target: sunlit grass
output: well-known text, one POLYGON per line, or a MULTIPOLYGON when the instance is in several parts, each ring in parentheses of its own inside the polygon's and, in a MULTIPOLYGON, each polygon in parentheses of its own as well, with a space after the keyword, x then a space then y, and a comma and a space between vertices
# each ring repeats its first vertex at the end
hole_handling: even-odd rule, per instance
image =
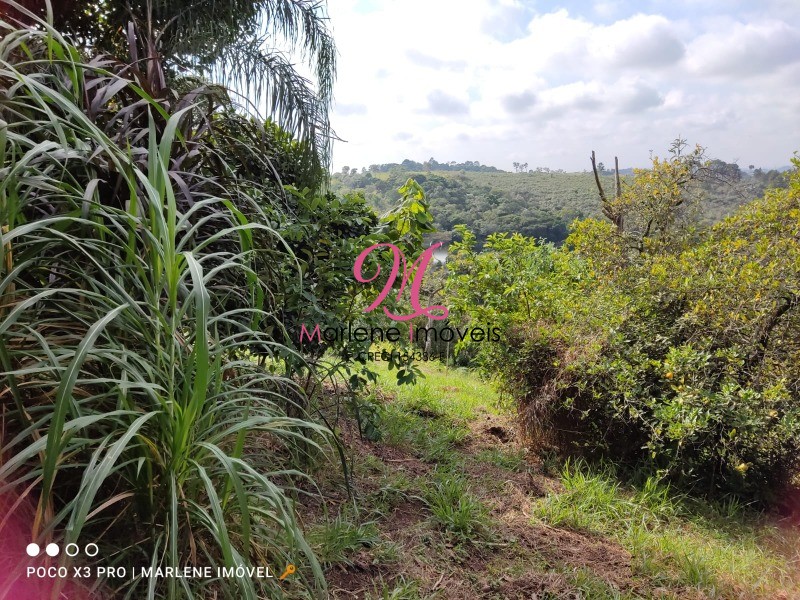
POLYGON ((734 588, 745 588, 749 597, 772 597, 779 592, 800 592, 796 581, 789 577, 787 560, 765 549, 765 538, 778 533, 759 523, 751 516, 728 505, 700 505, 685 498, 672 495, 667 487, 659 485, 651 479, 637 488, 625 488, 615 480, 611 472, 591 470, 584 464, 567 463, 562 472, 563 493, 552 494, 534 504, 536 517, 553 526, 587 531, 613 538, 631 553, 634 574, 644 576, 668 586, 687 586, 699 588, 715 597, 725 597, 734 588))
POLYGON ((388 369, 385 362, 375 362, 375 368, 379 376, 379 385, 384 391, 395 395, 397 400, 406 408, 419 408, 464 421, 474 419, 483 413, 500 414, 499 396, 492 384, 481 379, 472 371, 462 367, 446 367, 438 361, 416 363, 424 375, 414 386, 397 385, 394 371, 388 369))

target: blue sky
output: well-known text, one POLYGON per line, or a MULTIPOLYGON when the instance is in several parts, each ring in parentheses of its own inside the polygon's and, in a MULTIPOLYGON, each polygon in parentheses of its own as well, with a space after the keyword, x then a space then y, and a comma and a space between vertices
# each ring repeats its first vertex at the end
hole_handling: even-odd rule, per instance
POLYGON ((800 146, 800 0, 724 1, 713 0, 545 2, 504 0, 329 0, 328 9, 340 56, 332 125, 343 141, 335 143, 333 168, 356 167, 405 159, 451 161, 477 160, 509 171, 513 162, 571 170, 585 170, 592 149, 608 164, 618 154, 622 166, 646 166, 651 152, 661 156, 678 135, 706 147, 711 157, 764 167, 785 165, 800 146))

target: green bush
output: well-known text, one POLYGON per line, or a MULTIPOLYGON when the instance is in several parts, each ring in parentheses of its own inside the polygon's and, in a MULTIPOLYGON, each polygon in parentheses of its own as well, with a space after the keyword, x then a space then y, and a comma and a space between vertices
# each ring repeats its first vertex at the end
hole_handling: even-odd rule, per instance
POLYGON ((730 491, 748 496, 767 496, 788 482, 797 469, 800 438, 800 175, 796 171, 788 189, 773 190, 705 232, 664 230, 656 241, 642 237, 635 245, 609 225, 595 221, 577 222, 565 248, 555 250, 516 236, 491 237, 483 254, 472 251, 469 244, 455 244, 448 290, 459 311, 472 318, 502 322, 506 326, 502 343, 482 349, 483 363, 502 380, 507 393, 518 403, 533 443, 590 456, 607 456, 636 466, 646 465, 671 480, 704 492, 730 491))

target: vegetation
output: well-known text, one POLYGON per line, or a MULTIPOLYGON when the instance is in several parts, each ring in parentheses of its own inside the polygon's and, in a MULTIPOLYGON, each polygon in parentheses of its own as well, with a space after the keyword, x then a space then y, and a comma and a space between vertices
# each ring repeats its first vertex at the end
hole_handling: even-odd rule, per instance
POLYGON ((798 438, 798 294, 798 202, 800 175, 793 173, 789 188, 771 191, 708 230, 698 231, 681 220, 685 162, 655 162, 652 171, 638 173, 630 187, 635 196, 623 195, 612 209, 618 211, 617 226, 594 220, 577 221, 563 249, 541 244, 519 235, 489 235, 484 253, 475 252, 475 236, 462 228, 463 240, 452 246, 447 299, 467 320, 503 322, 506 334, 501 344, 481 346, 483 365, 497 373, 523 413, 534 444, 603 456, 635 466, 647 465, 662 476, 685 485, 766 498, 788 484, 797 467, 798 438))
MULTIPOLYGON (((201 587, 224 597, 271 597, 283 595, 277 578, 250 578, 245 571, 210 581, 159 576, 163 569, 266 566, 281 573, 288 563, 298 568, 291 585, 297 594, 318 595, 326 588, 321 564, 295 517, 295 501, 307 493, 308 466, 331 439, 329 429, 315 416, 308 392, 319 380, 310 366, 325 348, 302 348, 294 334, 306 319, 335 322, 357 313, 381 282, 355 290, 351 265, 366 244, 392 241, 413 256, 431 222, 421 188, 409 181, 401 206, 381 220, 357 198, 336 199, 308 189, 286 188, 264 148, 280 154, 285 172, 298 183, 321 180, 305 160, 303 144, 275 123, 240 112, 225 89, 173 71, 165 55, 142 71, 123 61, 76 46, 22 5, 4 2, 2 16, 31 22, 30 28, 0 20, 0 223, 0 356, 3 404, 0 480, 3 503, 18 508, 17 520, 32 505, 31 537, 40 545, 96 540, 102 551, 97 559, 75 559, 87 567, 104 566, 109 555, 118 569, 152 567, 153 572, 119 580, 100 576, 83 583, 128 597, 194 597, 201 587)), ((150 52, 148 33, 127 37, 129 54, 150 52)), ((2 580, 4 596, 24 577, 24 561, 2 580)), ((44 580, 34 593, 44 597, 69 584, 44 580)), ((320 148, 310 145, 318 165, 326 158, 320 148)), ((329 373, 352 367, 339 359, 329 373)), ((353 372, 352 385, 362 385, 365 377, 353 372)), ((353 348, 341 343, 334 350, 343 355, 353 348)), ((133 14, 133 35, 143 25, 133 14)))
MULTIPOLYGON (((602 213, 592 172, 572 173, 544 168, 508 173, 481 166, 428 162, 421 164, 405 160, 402 164, 373 165, 367 170, 335 173, 332 179, 332 189, 338 192, 354 192, 362 194, 368 203, 380 210, 388 210, 394 191, 410 176, 425 187, 440 237, 449 240, 457 225, 464 224, 483 242, 491 233, 519 233, 525 236, 561 244, 569 234, 569 226, 574 220, 588 217, 599 218, 602 213)), ((694 217, 704 223, 715 222, 728 215, 738 206, 763 194, 766 188, 786 186, 784 175, 774 170, 767 173, 757 169, 753 175, 741 171, 737 165, 716 160, 709 162, 692 190, 694 217)), ((600 178, 606 187, 613 188, 613 179, 609 171, 600 178)), ((633 170, 623 171, 623 186, 633 181, 633 170)))
MULTIPOLYGON (((130 64, 130 71, 141 71, 148 83, 147 92, 156 99, 172 88, 190 85, 202 76, 237 89, 236 102, 247 112, 257 115, 266 108, 271 119, 295 136, 304 148, 303 161, 306 166, 326 164, 331 142, 328 115, 336 69, 336 51, 322 3, 303 0, 134 0, 123 3, 106 0, 91 3, 71 2, 48 3, 44 0, 29 0, 20 4, 10 0, 4 0, 0 14, 33 25, 51 15, 55 16, 61 32, 70 35, 81 50, 93 56, 107 55, 130 64), (315 77, 316 85, 305 78, 278 47, 302 55, 315 77)), ((273 158, 281 154, 273 150, 273 158)))
POLYGON ((325 508, 303 510, 305 520, 327 523, 324 512, 338 514, 349 526, 326 526, 341 532, 336 538, 348 551, 326 570, 332 597, 407 598, 515 598, 532 597, 603 599, 630 598, 789 598, 798 592, 798 576, 791 562, 797 533, 766 524, 739 503, 698 501, 641 472, 628 484, 619 483, 621 474, 610 464, 592 466, 582 461, 562 461, 550 454, 538 455, 523 448, 499 394, 473 371, 428 362, 420 367, 425 376, 422 385, 400 387, 387 367, 379 368, 379 380, 372 397, 382 416, 378 429, 385 433, 378 442, 361 440, 352 422, 342 421, 340 433, 353 468, 351 490, 361 511, 354 515, 350 498, 335 477, 319 481, 326 499, 325 508), (446 438, 445 431, 463 427, 467 436, 445 444, 435 461, 425 457, 432 437, 446 438), (406 431, 410 421, 415 429, 425 428, 426 436, 393 435, 389 432, 406 431), (367 530, 371 535, 360 537, 354 532, 367 530))
POLYGON ((301 0, 63 3, 56 14, 47 2, 0 0, 0 507, 0 597, 200 598, 422 597, 775 598, 800 593, 789 549, 797 536, 774 529, 770 506, 797 480, 800 437, 800 159, 790 176, 713 161, 678 140, 667 157, 628 174, 613 195, 597 189, 592 176, 515 166, 513 175, 475 162, 374 165, 368 170, 345 169, 327 186, 331 136, 328 117, 336 58, 323 3, 301 0), (40 546, 97 543, 97 555, 46 552, 8 563, 5 554, 32 541, 40 546), (86 568, 86 578, 30 578, 29 566, 86 568), (427 264, 436 248, 423 249, 434 236, 456 236, 444 264, 427 264), (316 79, 308 82, 272 42, 298 52, 316 79), (170 576, 186 568, 210 569, 211 578, 170 576), (273 576, 253 577, 248 569, 267 567, 273 576), (97 568, 122 568, 122 577, 97 568))
MULTIPOLYGON (((0 356, 3 368, 5 405, 0 481, 38 504, 33 530, 35 540, 59 538, 64 544, 92 538, 122 567, 141 565, 180 567, 192 556, 226 568, 264 560, 278 569, 291 560, 305 560, 304 581, 310 589, 325 587, 322 572, 295 519, 289 492, 304 475, 295 469, 308 446, 323 440, 325 431, 302 412, 287 416, 303 392, 291 380, 273 375, 246 356, 255 349, 274 354, 282 348, 263 332, 273 317, 264 307, 270 281, 262 264, 268 255, 288 255, 261 206, 272 192, 251 182, 241 185, 221 179, 237 165, 225 161, 213 148, 214 117, 187 104, 169 106, 150 97, 140 81, 113 72, 117 65, 81 63, 77 50, 46 25, 2 38, 0 78, 4 100, 0 133, 3 263, 0 356), (255 435, 275 445, 275 453, 251 456, 255 435)), ((154 597, 190 594, 199 581, 136 577, 123 592, 154 597)), ((215 581, 219 594, 253 598, 277 593, 275 582, 241 577, 215 581)), ((215 95, 200 89, 207 107, 213 111, 215 95)))

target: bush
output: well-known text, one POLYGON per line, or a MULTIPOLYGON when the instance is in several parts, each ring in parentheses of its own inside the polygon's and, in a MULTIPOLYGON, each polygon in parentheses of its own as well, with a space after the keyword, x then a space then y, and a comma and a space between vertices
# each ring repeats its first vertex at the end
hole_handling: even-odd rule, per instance
POLYGON ((800 313, 800 174, 795 172, 789 189, 771 191, 707 231, 681 239, 673 235, 669 244, 641 244, 634 251, 611 226, 594 221, 577 222, 565 248, 555 250, 521 239, 490 240, 483 255, 457 245, 448 287, 461 311, 478 319, 502 319, 506 326, 503 344, 481 351, 484 364, 501 378, 507 393, 517 401, 533 442, 591 456, 607 456, 635 466, 647 465, 669 479, 703 492, 727 492, 763 497, 782 488, 797 470, 800 447, 800 313))

